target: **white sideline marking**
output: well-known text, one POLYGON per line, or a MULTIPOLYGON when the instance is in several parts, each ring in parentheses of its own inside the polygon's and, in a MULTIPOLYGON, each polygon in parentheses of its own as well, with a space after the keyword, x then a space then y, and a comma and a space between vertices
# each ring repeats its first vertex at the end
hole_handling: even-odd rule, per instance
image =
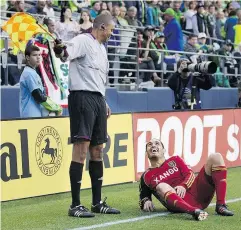
MULTIPOLYGON (((85 230, 101 228, 110 226, 115 225, 126 223, 134 222, 142 220, 149 219, 162 216, 166 216, 172 213, 170 212, 161 212, 163 213, 152 214, 139 217, 127 219, 116 221, 108 222, 101 224, 94 225, 83 227, 71 229, 69 230, 85 230)), ((232 199, 226 201, 226 203, 233 203, 239 201, 241 201, 241 196, 240 198, 232 199)), ((211 203, 209 206, 209 207, 214 206, 217 204, 215 203, 211 203)))

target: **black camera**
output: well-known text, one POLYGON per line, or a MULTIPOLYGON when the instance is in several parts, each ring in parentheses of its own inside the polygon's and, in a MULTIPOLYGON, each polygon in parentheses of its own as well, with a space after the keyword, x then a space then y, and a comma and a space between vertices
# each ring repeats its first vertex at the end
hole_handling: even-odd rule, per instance
POLYGON ((217 66, 215 62, 209 61, 208 62, 204 62, 197 64, 191 64, 193 63, 188 64, 187 68, 183 69, 183 72, 197 72, 205 74, 212 74, 216 73, 217 69, 217 66))

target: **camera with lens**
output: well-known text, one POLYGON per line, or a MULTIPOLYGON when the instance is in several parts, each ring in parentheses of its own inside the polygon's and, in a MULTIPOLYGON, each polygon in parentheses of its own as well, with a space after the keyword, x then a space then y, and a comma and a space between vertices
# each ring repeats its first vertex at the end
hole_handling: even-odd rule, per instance
POLYGON ((187 64, 187 68, 183 69, 183 72, 197 72, 205 74, 212 74, 216 73, 217 69, 217 66, 215 62, 209 61, 208 62, 204 62, 196 64, 191 63, 187 64))

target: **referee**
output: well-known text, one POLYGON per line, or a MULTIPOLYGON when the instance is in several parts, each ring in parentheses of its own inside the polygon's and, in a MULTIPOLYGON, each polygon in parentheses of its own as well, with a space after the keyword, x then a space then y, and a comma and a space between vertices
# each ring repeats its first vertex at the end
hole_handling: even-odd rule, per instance
POLYGON ((109 69, 109 65, 106 50, 103 44, 108 41, 114 29, 114 23, 110 15, 99 15, 94 21, 93 26, 93 30, 91 34, 82 34, 75 37, 69 41, 69 46, 65 47, 57 41, 57 43, 54 48, 55 54, 63 61, 70 60, 69 83, 69 93, 68 103, 70 122, 71 141, 73 145, 72 159, 69 171, 72 197, 72 204, 69 209, 68 215, 76 217, 95 217, 94 213, 115 214, 120 214, 120 211, 107 205, 106 201, 101 201, 101 192, 103 173, 103 164, 102 159, 103 143, 107 143, 107 118, 110 116, 111 112, 105 100, 105 86, 109 69), (92 201, 91 212, 80 203, 80 190, 83 168, 88 150, 90 154, 89 169, 89 174, 91 179, 92 189, 92 201))

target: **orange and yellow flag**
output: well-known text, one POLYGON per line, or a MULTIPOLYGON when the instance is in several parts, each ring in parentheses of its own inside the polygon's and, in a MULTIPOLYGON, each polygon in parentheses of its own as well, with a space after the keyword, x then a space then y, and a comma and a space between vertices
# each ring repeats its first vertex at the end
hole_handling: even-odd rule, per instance
POLYGON ((42 28, 37 22, 35 18, 27 13, 20 12, 15 14, 2 26, 2 29, 6 32, 7 32, 15 47, 23 52, 24 52, 28 41, 36 34, 39 33, 47 33, 47 31, 42 28))

